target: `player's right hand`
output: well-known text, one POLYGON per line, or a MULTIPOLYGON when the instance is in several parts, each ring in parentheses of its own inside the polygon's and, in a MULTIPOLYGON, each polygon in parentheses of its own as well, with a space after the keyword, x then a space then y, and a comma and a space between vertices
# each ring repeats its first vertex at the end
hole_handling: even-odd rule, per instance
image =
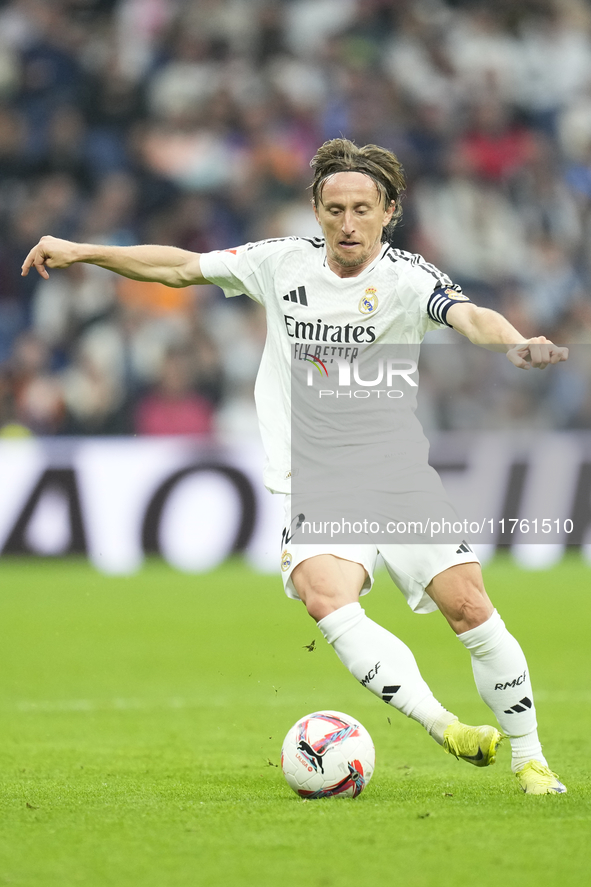
POLYGON ((47 235, 42 237, 38 243, 28 254, 22 266, 21 276, 27 276, 31 267, 35 267, 40 276, 46 279, 50 278, 47 268, 66 268, 76 261, 75 244, 69 241, 47 235))

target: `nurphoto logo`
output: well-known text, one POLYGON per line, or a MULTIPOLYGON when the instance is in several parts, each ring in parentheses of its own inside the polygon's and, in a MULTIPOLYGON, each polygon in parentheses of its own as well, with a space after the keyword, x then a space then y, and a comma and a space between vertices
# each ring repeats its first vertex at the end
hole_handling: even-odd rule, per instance
MULTIPOLYGON (((366 361, 362 369, 359 359, 348 360, 335 356, 329 362, 337 364, 338 374, 337 389, 319 389, 318 394, 319 398, 331 396, 364 399, 372 396, 379 397, 383 396, 393 399, 403 398, 405 392, 393 386, 403 382, 415 390, 419 384, 412 377, 417 371, 417 362, 409 359, 381 358, 369 368, 366 361)), ((307 369, 306 387, 315 387, 314 381, 317 377, 313 367, 319 372, 323 380, 329 377, 329 371, 324 361, 319 358, 308 355, 305 359, 311 364, 307 369)))

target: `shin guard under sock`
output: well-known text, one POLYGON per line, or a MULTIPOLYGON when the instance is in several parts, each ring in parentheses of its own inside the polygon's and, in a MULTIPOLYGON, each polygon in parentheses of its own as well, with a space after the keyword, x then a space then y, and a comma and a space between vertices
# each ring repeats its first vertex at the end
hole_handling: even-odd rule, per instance
POLYGON ((513 757, 512 768, 515 772, 528 761, 534 759, 546 764, 538 737, 536 715, 528 667, 524 654, 517 640, 508 632, 502 619, 496 610, 484 624, 458 635, 459 639, 470 652, 475 682, 481 698, 493 711, 504 733, 510 738, 513 757))
POLYGON ((355 602, 338 609, 317 623, 326 640, 332 645, 340 660, 360 683, 384 701, 420 723, 442 745, 444 729, 456 718, 437 701, 420 673, 414 656, 405 644, 385 629, 367 617, 359 603, 355 602))

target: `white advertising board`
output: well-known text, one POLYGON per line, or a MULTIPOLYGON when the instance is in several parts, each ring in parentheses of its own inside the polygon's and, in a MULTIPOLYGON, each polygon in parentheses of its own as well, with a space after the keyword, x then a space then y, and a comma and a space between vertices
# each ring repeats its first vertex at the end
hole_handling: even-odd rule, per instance
MULTIPOLYGON (((126 575, 138 570, 147 555, 158 554, 179 570, 198 573, 211 569, 233 553, 242 553, 257 570, 279 572, 283 512, 282 497, 271 495, 262 485, 263 452, 257 442, 234 441, 222 445, 178 438, 55 438, 0 441, 0 556, 61 556, 71 554, 87 556, 101 572, 126 575)), ((587 558, 591 549, 591 433, 539 433, 533 447, 530 439, 492 433, 475 435, 440 433, 432 441, 431 462, 437 467, 458 511, 475 516, 475 490, 478 516, 493 531, 494 540, 475 547, 484 560, 500 545, 509 545, 518 562, 533 568, 549 565, 562 557, 567 546, 578 546, 587 558), (553 521, 551 535, 542 534, 542 520, 553 521)), ((467 533, 471 545, 479 540, 467 533)))
POLYGON ((182 571, 201 572, 212 568, 232 553, 243 552, 256 568, 265 571, 278 570, 283 512, 281 498, 270 494, 261 483, 263 455, 259 445, 245 443, 215 446, 186 438, 84 438, 0 441, 0 550, 3 555, 86 555, 103 573, 124 574, 137 570, 147 554, 159 554, 182 571))

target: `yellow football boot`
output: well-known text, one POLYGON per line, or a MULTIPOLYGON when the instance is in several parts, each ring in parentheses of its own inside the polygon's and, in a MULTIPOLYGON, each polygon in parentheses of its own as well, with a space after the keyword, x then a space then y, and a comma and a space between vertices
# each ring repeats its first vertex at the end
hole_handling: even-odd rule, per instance
POLYGON ((535 760, 527 763, 515 774, 521 788, 524 793, 538 795, 560 793, 566 793, 567 789, 560 781, 557 775, 551 771, 548 767, 535 760))
POLYGON ((467 761, 475 766, 482 767, 492 765, 495 761, 497 749, 504 736, 495 728, 487 725, 473 727, 465 725, 456 720, 449 725, 444 732, 443 750, 459 759, 467 761))

